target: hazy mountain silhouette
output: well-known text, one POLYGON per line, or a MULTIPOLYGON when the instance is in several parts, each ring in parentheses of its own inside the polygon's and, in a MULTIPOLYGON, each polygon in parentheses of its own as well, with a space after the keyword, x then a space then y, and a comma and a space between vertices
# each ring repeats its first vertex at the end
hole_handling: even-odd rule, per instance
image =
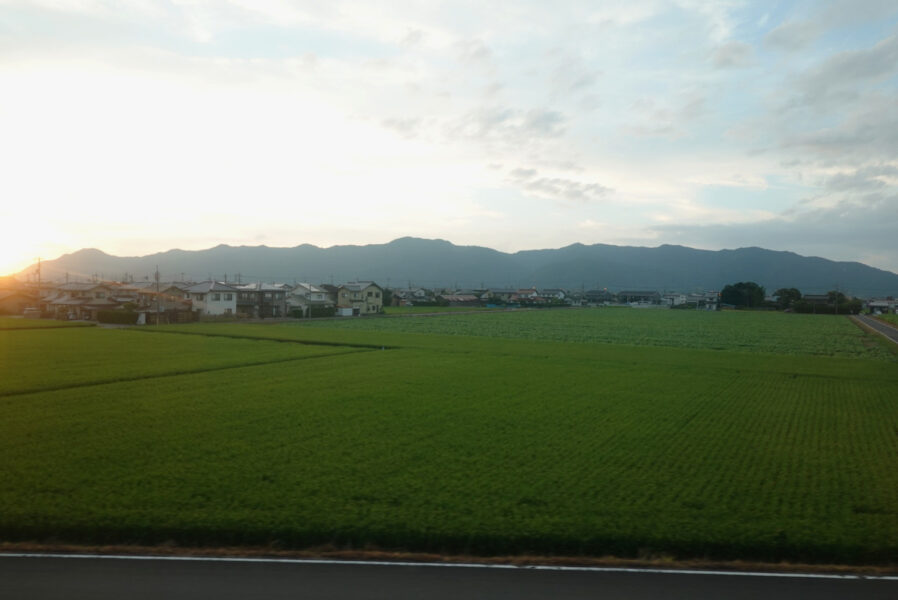
MULTIPOLYGON (((641 247, 575 244, 562 248, 505 253, 484 247, 455 245, 446 241, 404 237, 385 244, 321 248, 306 244, 290 248, 221 245, 202 251, 173 250, 141 257, 115 257, 95 249, 84 249, 41 264, 44 280, 83 280, 90 278, 152 280, 157 264, 163 280, 203 279, 288 282, 310 280, 316 283, 339 282, 358 279, 372 280, 389 287, 522 287, 607 288, 612 291, 637 288, 664 291, 718 290, 730 282, 755 281, 771 292, 781 287, 795 287, 806 293, 820 293, 835 289, 859 296, 898 295, 898 274, 854 262, 839 262, 753 247, 733 250, 708 251, 679 246, 641 247)), ((33 266, 18 275, 33 272, 33 266)))

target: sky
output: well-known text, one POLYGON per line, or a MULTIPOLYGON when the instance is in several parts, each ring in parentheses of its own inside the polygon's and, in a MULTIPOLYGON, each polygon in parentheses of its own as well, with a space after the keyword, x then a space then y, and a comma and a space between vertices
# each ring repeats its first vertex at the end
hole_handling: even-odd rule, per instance
POLYGON ((645 246, 676 244, 712 250, 753 246, 866 264, 898 272, 898 1, 882 0, 833 2, 652 0, 467 2, 224 0, 0 0, 0 275, 89 246, 127 257, 174 249, 204 249, 220 244, 284 246, 384 243, 408 235, 508 251, 598 243, 645 246))

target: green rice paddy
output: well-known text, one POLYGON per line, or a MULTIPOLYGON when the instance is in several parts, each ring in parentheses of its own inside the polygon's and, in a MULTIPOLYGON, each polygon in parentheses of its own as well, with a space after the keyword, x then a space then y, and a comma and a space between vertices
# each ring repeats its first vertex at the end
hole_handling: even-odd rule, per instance
POLYGON ((547 311, 322 322, 314 326, 201 324, 143 330, 0 331, 0 540, 201 545, 244 544, 296 548, 324 545, 478 554, 666 556, 886 564, 898 556, 898 368, 894 354, 845 318, 762 313, 680 316, 680 311, 547 311))

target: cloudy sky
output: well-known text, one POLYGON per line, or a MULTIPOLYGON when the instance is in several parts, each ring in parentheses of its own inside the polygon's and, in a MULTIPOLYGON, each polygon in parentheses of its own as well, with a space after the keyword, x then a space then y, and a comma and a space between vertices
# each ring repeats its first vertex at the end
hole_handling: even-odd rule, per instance
POLYGON ((681 1, 525 2, 299 2, 272 0, 0 0, 0 274, 86 246, 121 255, 141 255, 172 248, 201 249, 222 243, 277 246, 382 243, 408 234, 506 250, 559 247, 576 242, 653 246, 669 243, 712 249, 758 246, 869 264, 898 272, 898 4, 893 0, 832 2, 681 1))

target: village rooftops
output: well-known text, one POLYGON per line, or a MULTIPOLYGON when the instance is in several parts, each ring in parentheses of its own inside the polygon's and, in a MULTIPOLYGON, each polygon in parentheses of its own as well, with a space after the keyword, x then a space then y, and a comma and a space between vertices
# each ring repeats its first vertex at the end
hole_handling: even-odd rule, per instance
POLYGON ((238 289, 229 285, 219 282, 207 281, 205 282, 197 283, 185 288, 179 288, 186 292, 191 293, 229 292, 236 292, 238 289))
POLYGON ((56 289, 62 291, 89 291, 99 287, 113 287, 109 284, 98 282, 71 282, 56 286, 56 289))
POLYGON ((360 292, 364 290, 370 286, 381 287, 372 281, 359 281, 357 282, 348 282, 343 284, 339 287, 345 288, 350 291, 360 292))
POLYGON ((321 287, 308 283, 297 283, 292 289, 293 292, 302 294, 305 293, 326 293, 326 290, 321 287))
POLYGON ((253 282, 255 283, 241 284, 233 286, 234 289, 242 291, 280 292, 286 292, 288 287, 286 284, 276 283, 269 283, 253 282))

